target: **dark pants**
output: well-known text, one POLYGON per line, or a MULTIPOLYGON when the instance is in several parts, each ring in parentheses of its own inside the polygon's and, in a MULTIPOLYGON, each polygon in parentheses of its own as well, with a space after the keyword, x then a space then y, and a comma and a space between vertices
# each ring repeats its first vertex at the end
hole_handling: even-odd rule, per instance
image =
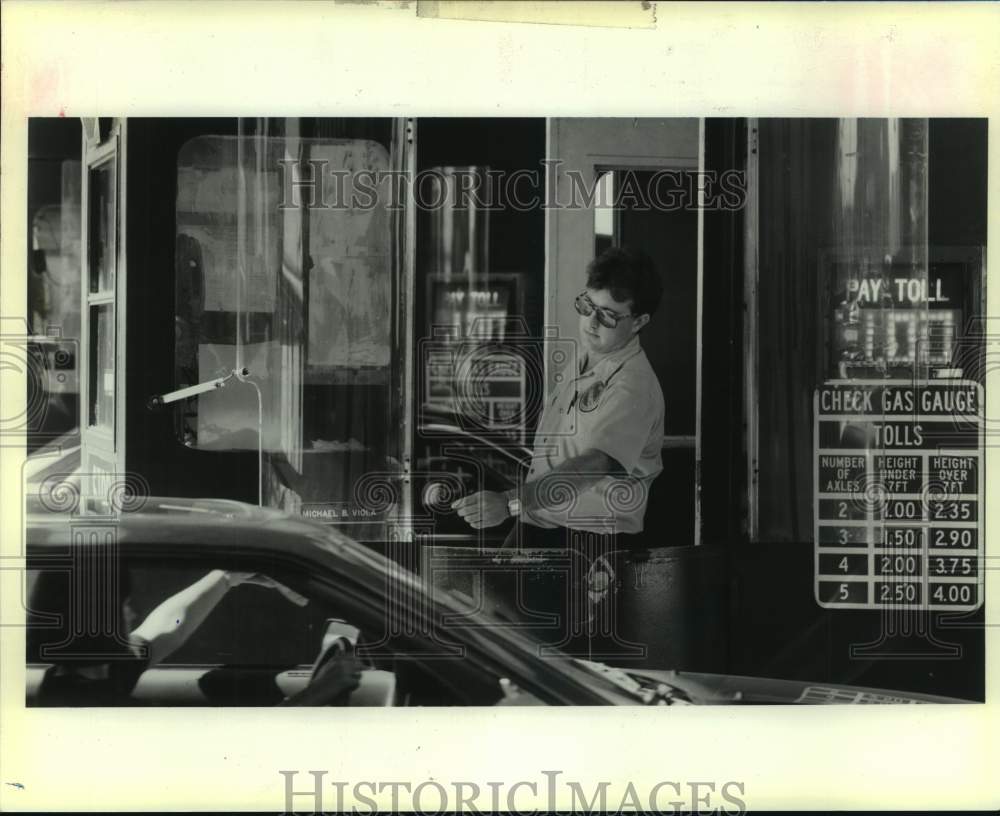
POLYGON ((629 643, 624 637, 619 613, 624 566, 618 554, 638 547, 639 536, 621 533, 604 534, 566 528, 542 528, 517 521, 507 536, 502 547, 505 553, 527 550, 552 549, 554 559, 557 552, 563 554, 566 567, 566 596, 559 605, 567 614, 561 618, 563 634, 558 645, 561 650, 573 656, 602 660, 631 653, 637 645, 629 643))

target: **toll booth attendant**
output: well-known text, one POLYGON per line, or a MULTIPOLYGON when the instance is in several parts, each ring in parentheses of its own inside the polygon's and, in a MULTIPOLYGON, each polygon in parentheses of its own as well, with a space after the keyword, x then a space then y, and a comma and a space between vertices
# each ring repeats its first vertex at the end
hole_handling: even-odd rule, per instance
POLYGON ((598 551, 627 547, 641 531, 651 483, 662 470, 661 450, 664 431, 664 401, 660 384, 640 344, 638 333, 648 324, 662 297, 662 284, 648 256, 612 247, 589 264, 585 290, 576 297, 575 306, 579 315, 580 367, 577 372, 563 372, 563 380, 549 396, 536 432, 532 463, 524 484, 505 493, 484 491, 460 499, 451 506, 474 528, 492 527, 515 515, 517 521, 503 545, 571 547, 595 552, 593 541, 599 538, 598 551))

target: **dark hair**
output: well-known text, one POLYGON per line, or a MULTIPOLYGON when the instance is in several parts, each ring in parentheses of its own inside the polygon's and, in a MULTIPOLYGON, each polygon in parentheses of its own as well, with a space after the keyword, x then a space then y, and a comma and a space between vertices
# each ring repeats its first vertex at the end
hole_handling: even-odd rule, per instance
POLYGON ((614 299, 621 302, 631 301, 634 314, 653 314, 659 305, 662 295, 662 283, 651 259, 644 253, 620 247, 611 247, 591 262, 587 269, 587 287, 594 290, 608 290, 614 299))

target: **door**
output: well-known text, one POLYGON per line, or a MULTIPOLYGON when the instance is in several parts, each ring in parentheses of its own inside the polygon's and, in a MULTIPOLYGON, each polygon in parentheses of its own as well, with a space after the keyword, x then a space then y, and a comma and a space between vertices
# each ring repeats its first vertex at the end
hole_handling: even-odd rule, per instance
MULTIPOLYGON (((644 525, 649 546, 688 545, 700 543, 700 497, 699 493, 701 360, 702 246, 703 213, 696 172, 702 167, 703 128, 699 119, 550 119, 548 137, 549 199, 556 204, 548 213, 546 323, 559 329, 559 337, 576 338, 577 317, 573 305, 574 296, 585 286, 587 264, 610 245, 642 250, 651 257, 664 283, 660 308, 639 337, 664 393, 666 413, 662 454, 664 469, 652 486, 644 525)), ((557 372, 549 369, 546 374, 550 387, 557 372)))
MULTIPOLYGON (((159 371, 137 372, 160 413, 133 409, 129 459, 156 474, 162 495, 226 495, 332 524, 357 540, 380 542, 394 536, 405 538, 409 521, 410 413, 412 337, 409 330, 412 295, 412 208, 391 206, 390 179, 410 172, 415 137, 411 120, 383 118, 274 118, 132 124, 133 164, 141 166, 143 151, 165 166, 156 196, 144 188, 136 193, 170 227, 157 233, 160 254, 138 239, 131 246, 153 265, 172 257, 172 290, 157 290, 174 303, 172 348, 161 354, 159 371), (159 439, 135 432, 145 426, 156 429, 159 439), (153 126, 170 145, 160 150, 153 126)), ((150 329, 134 315, 132 326, 148 347, 162 349, 169 325, 150 329)), ((143 213, 133 195, 134 212, 143 213)))
POLYGON ((125 363, 124 324, 125 262, 122 237, 125 225, 124 166, 126 127, 124 119, 84 119, 82 178, 82 237, 81 256, 83 265, 81 303, 81 396, 80 405, 82 496, 100 499, 107 497, 111 485, 122 480, 124 469, 124 367, 125 363))

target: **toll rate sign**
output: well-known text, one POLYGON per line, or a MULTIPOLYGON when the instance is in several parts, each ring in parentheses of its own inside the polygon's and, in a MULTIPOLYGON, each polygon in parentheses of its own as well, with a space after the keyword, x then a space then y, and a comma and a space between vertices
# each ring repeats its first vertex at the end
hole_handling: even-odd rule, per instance
POLYGON ((814 399, 815 483, 814 507, 815 587, 817 601, 824 607, 861 609, 898 608, 963 611, 976 609, 983 600, 984 543, 983 390, 977 382, 962 380, 859 380, 830 382, 817 389, 814 399))

